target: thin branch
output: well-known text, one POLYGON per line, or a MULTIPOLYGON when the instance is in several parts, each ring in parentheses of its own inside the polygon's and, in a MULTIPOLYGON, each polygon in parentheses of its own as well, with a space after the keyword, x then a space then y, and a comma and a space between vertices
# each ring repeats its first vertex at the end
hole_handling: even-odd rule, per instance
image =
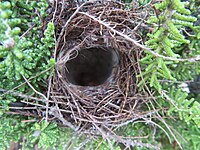
POLYGON ((44 101, 48 101, 48 98, 43 94, 37 91, 30 83, 23 75, 22 76, 31 89, 37 94, 41 96, 46 100, 44 101))
POLYGON ((20 36, 20 40, 23 36, 24 38, 33 28, 34 26, 35 28, 35 24, 33 25, 26 31, 20 36))
MULTIPOLYGON (((2 94, 0 96, 1 97, 7 94, 12 92, 14 90, 24 85, 25 84, 27 83, 25 82, 24 82, 19 85, 10 90, 9 90, 2 94)), ((51 69, 53 68, 51 67, 47 68, 47 69, 43 71, 28 79, 27 81, 29 81, 41 75, 41 74, 45 73, 51 69)))
POLYGON ((7 94, 11 93, 9 94, 16 96, 23 98, 30 99, 37 101, 40 101, 45 102, 45 99, 42 99, 35 97, 27 95, 17 92, 9 91, 10 90, 5 90, 0 88, 0 91, 3 92, 7 93, 7 94))
POLYGON ((53 75, 53 72, 51 72, 50 78, 48 86, 47 96, 46 107, 46 115, 45 119, 47 123, 48 119, 48 115, 49 105, 49 100, 50 96, 51 86, 53 77, 52 73, 53 75))
MULTIPOLYGON (((23 94, 19 92, 16 92, 3 89, 0 88, 0 92, 4 92, 8 94, 10 93, 11 95, 23 98, 28 99, 34 100, 35 101, 46 102, 45 99, 34 97, 29 95, 23 94)), ((60 101, 56 102, 51 100, 49 100, 49 102, 54 103, 65 105, 69 105, 67 103, 63 102, 58 102, 60 101)), ((60 97, 63 98, 67 98, 65 97, 60 97)))

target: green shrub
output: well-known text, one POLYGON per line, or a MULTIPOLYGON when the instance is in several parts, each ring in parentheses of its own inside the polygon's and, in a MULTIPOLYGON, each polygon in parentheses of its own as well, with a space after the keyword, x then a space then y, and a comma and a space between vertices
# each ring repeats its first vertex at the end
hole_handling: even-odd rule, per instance
MULTIPOLYGON (((51 53, 51 49, 54 45, 54 40, 52 36, 54 33, 54 27, 53 23, 49 22, 42 36, 41 32, 42 24, 41 19, 46 16, 45 11, 48 5, 46 1, 41 1, 37 3, 33 1, 29 2, 29 0, 27 5, 23 5, 28 1, 16 1, 11 1, 0 2, 0 44, 1 42, 0 49, 0 88, 6 90, 12 90, 14 87, 16 92, 25 92, 23 93, 33 94, 33 90, 26 84, 23 83, 25 82, 24 78, 28 79, 32 78, 29 82, 38 90, 40 90, 39 88, 42 84, 41 80, 46 79, 49 75, 49 71, 54 64, 54 60, 50 59, 51 53), (38 14, 32 14, 37 10, 38 14)), ((4 110, 8 110, 8 104, 13 101, 17 99, 10 94, 2 94, 2 91, 0 91, 2 95, 0 95, 0 104, 4 110)))
MULTIPOLYGON (((199 54, 200 56, 200 30, 198 10, 200 9, 198 1, 192 0, 189 2, 182 2, 179 0, 164 0, 153 5, 159 14, 151 15, 148 19, 147 23, 155 29, 147 35, 146 47, 151 48, 151 52, 146 50, 144 56, 140 61, 142 73, 138 78, 142 75, 144 79, 138 83, 139 88, 144 88, 145 83, 154 93, 155 100, 150 107, 157 110, 163 109, 167 111, 159 111, 158 114, 164 118, 166 124, 160 121, 156 116, 152 116, 154 124, 148 124, 138 120, 139 123, 130 123, 124 128, 119 128, 116 132, 122 136, 143 137, 137 142, 142 142, 157 145, 163 149, 174 149, 172 142, 176 144, 178 140, 184 149, 192 149, 196 150, 200 149, 200 103, 199 96, 189 95, 181 90, 177 85, 178 84, 191 79, 196 75, 200 73, 199 54), (169 139, 172 139, 170 144, 169 139), (173 132, 173 136, 170 132, 173 132)), ((37 95, 24 80, 27 79, 31 85, 39 91, 46 87, 41 80, 47 79, 55 64, 55 60, 51 59, 52 52, 51 50, 54 46, 54 26, 51 21, 45 26, 42 21, 47 15, 45 11, 49 5, 45 0, 34 1, 20 0, 0 1, 0 98, 0 106, 1 110, 0 117, 0 149, 5 149, 9 147, 10 141, 20 141, 23 149, 32 149, 36 144, 41 148, 46 149, 50 148, 53 149, 78 148, 82 144, 87 149, 93 147, 101 149, 109 149, 111 145, 116 149, 123 149, 124 145, 118 145, 113 140, 110 144, 101 137, 95 138, 89 138, 85 135, 74 136, 76 134, 69 129, 63 128, 58 128, 55 123, 47 123, 44 121, 38 122, 33 118, 14 115, 6 115, 5 112, 9 109, 8 104, 15 101, 20 101, 21 98, 13 95, 12 92, 24 93, 37 95)), ((148 0, 140 0, 138 5, 144 6, 151 1, 148 0)), ((143 150, 148 148, 140 147, 133 148, 143 150)), ((174 148, 178 149, 178 145, 174 148)), ((132 1, 125 1, 128 3, 132 1)))

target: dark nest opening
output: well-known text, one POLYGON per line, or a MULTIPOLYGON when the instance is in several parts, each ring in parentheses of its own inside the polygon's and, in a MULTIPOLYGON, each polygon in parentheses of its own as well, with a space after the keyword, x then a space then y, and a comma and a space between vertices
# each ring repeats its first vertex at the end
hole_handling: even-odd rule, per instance
POLYGON ((133 119, 140 118, 140 115, 144 115, 141 109, 148 99, 146 93, 138 92, 136 77, 139 71, 139 67, 138 60, 141 56, 142 50, 124 37, 118 34, 120 33, 137 41, 141 41, 141 38, 137 32, 142 21, 141 17, 141 13, 133 13, 132 11, 125 9, 125 5, 121 3, 112 1, 103 1, 87 2, 79 5, 71 0, 71 3, 58 3, 56 7, 52 3, 52 8, 59 8, 54 10, 53 17, 56 28, 56 33, 57 43, 55 53, 54 55, 56 59, 56 73, 53 78, 53 82, 51 88, 51 98, 56 102, 54 107, 50 110, 51 114, 57 118, 63 125, 69 126, 74 129, 77 127, 84 127, 84 129, 93 129, 90 127, 102 127, 107 130, 113 127, 117 126, 133 119))
POLYGON ((97 86, 103 84, 110 77, 112 73, 114 68, 118 65, 119 59, 117 54, 114 49, 109 48, 95 47, 90 47, 92 48, 82 49, 74 55, 72 59, 68 61, 67 61, 65 65, 67 70, 66 73, 66 77, 69 83, 71 83, 75 85, 84 86, 97 86))

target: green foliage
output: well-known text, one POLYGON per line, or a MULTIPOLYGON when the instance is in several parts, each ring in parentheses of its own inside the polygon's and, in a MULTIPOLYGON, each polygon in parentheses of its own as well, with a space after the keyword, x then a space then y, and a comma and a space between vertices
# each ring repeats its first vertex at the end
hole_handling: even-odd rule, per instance
MULTIPOLYGON (((33 118, 23 118, 20 116, 10 116, 4 114, 4 115, 0 116, 0 135, 1 133, 0 140, 0 149, 2 150, 6 150, 9 146, 11 141, 18 142, 20 142, 20 146, 21 145, 23 150, 28 150, 33 149, 36 144, 38 145, 38 148, 55 150, 62 150, 67 148, 74 149, 78 148, 83 141, 88 139, 87 138, 87 137, 83 135, 77 135, 69 129, 65 128, 58 128, 56 124, 54 123, 46 123, 45 121, 37 122, 33 122, 33 118)), ((94 148, 98 148, 106 150, 109 150, 109 144, 100 137, 99 138, 95 140, 95 139, 88 140, 89 141, 80 147, 85 147, 85 149, 94 148)), ((119 146, 117 146, 113 141, 112 143, 113 149, 120 150, 119 146)))
MULTIPOLYGON (((42 24, 42 20, 46 15, 45 11, 48 6, 46 1, 42 0, 37 3, 33 1, 16 1, 13 0, 9 1, 0 2, 0 59, 0 88, 10 90, 24 82, 23 77, 28 78, 36 76, 38 77, 30 81, 31 84, 38 88, 40 84, 41 79, 46 79, 50 73, 47 71, 41 75, 37 75, 51 68, 54 64, 54 60, 49 58, 51 54, 50 50, 54 45, 54 38, 52 37, 54 34, 54 27, 53 23, 49 22, 43 35, 41 34, 42 24), (33 12, 37 10, 37 14, 33 12)), ((16 99, 10 95, 6 95, 1 98, 0 105, 2 105, 4 109, 7 109, 7 104, 16 99)), ((33 91, 26 84, 16 89, 21 92, 33 93, 33 91)))
MULTIPOLYGON (((175 85, 187 80, 193 79, 195 75, 200 74, 200 61, 194 61, 179 61, 180 58, 186 59, 200 55, 200 42, 199 38, 200 28, 198 17, 196 14, 199 9, 199 6, 196 1, 184 2, 177 0, 172 1, 170 0, 163 0, 163 1, 154 5, 156 9, 161 12, 156 16, 151 16, 147 22, 154 25, 154 31, 148 34, 149 39, 145 44, 154 51, 158 55, 154 55, 146 50, 145 55, 140 61, 141 65, 143 69, 142 73, 144 80, 140 81, 139 86, 141 86, 146 83, 157 91, 155 95, 157 99, 157 103, 162 107, 169 108, 168 111, 167 116, 175 116, 179 118, 181 123, 186 126, 179 126, 179 131, 181 132, 185 130, 184 128, 189 128, 183 134, 188 143, 181 142, 182 145, 187 145, 189 142, 190 148, 197 150, 200 145, 197 140, 199 136, 200 124, 200 102, 194 98, 190 98, 187 93, 185 93, 175 85)), ((172 124, 171 122, 168 124, 172 124)))
POLYGON ((50 147, 57 142, 58 138, 58 129, 56 125, 57 124, 50 123, 52 124, 47 123, 43 121, 43 122, 39 123, 41 124, 35 123, 31 128, 32 132, 33 131, 35 132, 31 135, 30 139, 31 137, 32 139, 28 141, 31 141, 31 143, 37 143, 39 148, 43 148, 46 149, 50 147))
MULTIPOLYGON (((45 26, 42 21, 47 15, 45 11, 49 4, 44 0, 37 1, 15 0, 11 0, 0 2, 0 74, 0 89, 10 90, 18 86, 20 86, 14 90, 22 93, 35 94, 27 84, 22 84, 25 82, 24 78, 31 78, 33 79, 28 81, 39 91, 44 86, 40 80, 45 79, 49 76, 49 70, 54 67, 55 61, 50 58, 52 49, 54 45, 54 26, 52 22, 50 22, 45 26)), ((23 137, 26 141, 22 144, 24 148, 31 149, 35 144, 46 149, 54 144, 55 145, 58 138, 58 127, 54 124, 48 124, 44 122, 38 123, 27 123, 21 122, 22 118, 15 116, 1 116, 0 123, 1 124, 0 129, 1 134, 0 145, 0 149, 8 148, 9 141, 19 141, 23 137)), ((1 113, 9 109, 8 104, 21 98, 17 98, 10 94, 5 94, 0 91, 0 99, 1 113)))
MULTIPOLYGON (((16 142, 21 141, 21 146, 22 144, 23 149, 32 149, 36 143, 38 146, 40 148, 46 149, 51 147, 55 147, 59 138, 60 133, 58 129, 56 124, 52 123, 50 124, 43 121, 39 123, 37 122, 28 122, 23 121, 23 118, 15 115, 16 116, 12 116, 2 115, 4 116, 0 116, 0 125, 1 123, 0 130, 0 135, 1 133, 0 140, 0 149, 3 150, 9 147, 10 141, 12 141, 16 142), (22 137, 24 140, 20 141, 22 137)), ((30 118, 26 118, 30 120, 32 119, 30 118)))
MULTIPOLYGON (((200 145, 199 140, 200 142, 200 135, 199 137, 200 133, 200 128, 196 127, 195 124, 190 123, 192 124, 188 125, 185 125, 186 128, 183 130, 179 132, 181 133, 183 137, 185 137, 188 143, 185 144, 185 147, 187 147, 187 149, 191 149, 192 146, 194 150, 198 150, 200 149, 200 145)), ((182 121, 181 123, 183 124, 182 121)))
POLYGON ((189 126, 191 122, 197 123, 196 124, 199 129, 200 127, 200 116, 199 118, 200 110, 200 103, 194 100, 194 98, 192 98, 188 100, 187 98, 187 94, 182 92, 180 89, 177 90, 174 88, 170 89, 169 88, 170 98, 172 99, 171 101, 175 100, 175 102, 172 102, 173 104, 168 111, 169 115, 174 113, 171 112, 177 112, 179 116, 180 119, 185 121, 189 126))
POLYGON ((173 126, 173 128, 175 132, 179 132, 180 135, 176 137, 178 138, 178 139, 181 143, 184 150, 191 150, 189 149, 199 150, 200 146, 199 139, 200 141, 200 128, 197 127, 194 122, 190 121, 190 124, 188 124, 181 120, 176 120, 176 121, 172 123, 172 121, 168 119, 167 122, 172 128, 173 126))
MULTIPOLYGON (((189 44, 190 42, 182 33, 182 29, 186 27, 187 26, 186 24, 189 23, 191 28, 193 22, 196 21, 196 18, 192 16, 187 16, 183 14, 186 12, 190 13, 190 10, 184 8, 182 3, 178 1, 176 1, 164 0, 163 2, 155 4, 155 8, 156 8, 163 11, 163 13, 159 14, 158 18, 154 16, 150 17, 148 21, 148 23, 155 23, 159 26, 155 28, 153 32, 148 34, 149 39, 150 40, 146 41, 146 45, 150 48, 154 49, 156 53, 169 57, 178 58, 180 57, 179 51, 175 50, 183 44, 189 44), (179 23, 184 21, 186 23, 179 25, 181 24, 179 23), (184 13, 181 12, 184 10, 184 13), (178 21, 178 26, 177 24, 178 21)), ((145 56, 140 62, 143 64, 148 64, 144 73, 146 75, 151 75, 150 83, 150 87, 154 87, 156 89, 160 92, 162 88, 161 84, 157 83, 159 79, 165 79, 172 80, 176 81, 176 78, 172 76, 170 67, 167 67, 171 64, 175 64, 176 62, 169 61, 163 60, 163 58, 157 56, 157 57, 147 52, 146 58, 145 56), (152 74, 152 70, 154 70, 153 72, 152 74)))
MULTIPOLYGON (((198 9, 200 4, 194 0, 187 2, 182 2, 179 0, 164 0, 161 2, 157 2, 154 6, 159 14, 151 16, 148 21, 150 25, 152 24, 154 28, 153 32, 148 34, 148 41, 146 41, 146 45, 158 54, 175 60, 165 59, 162 57, 154 55, 146 50, 145 55, 140 61, 143 78, 138 84, 141 88, 146 82, 155 92, 156 102, 154 107, 160 109, 159 105, 168 109, 166 113, 162 112, 161 115, 167 118, 175 117, 176 121, 174 122, 170 119, 166 119, 168 125, 174 130, 174 134, 176 130, 182 135, 177 137, 184 149, 192 149, 196 150, 200 149, 200 116, 200 103, 196 96, 192 98, 178 88, 174 86, 174 83, 192 79, 193 76, 200 73, 200 61, 178 61, 179 58, 188 58, 200 55, 200 30, 198 9)), ((44 0, 35 1, 19 0, 12 0, 0 2, 0 75, 0 88, 10 90, 24 82, 23 77, 27 78, 31 78, 30 83, 38 90, 43 86, 41 81, 49 76, 49 71, 56 61, 50 58, 52 49, 54 45, 54 26, 51 21, 45 26, 42 21, 47 15, 45 11, 49 4, 44 0)), ((28 122, 34 118, 24 118, 17 116, 7 115, 0 113, 0 149, 4 149, 8 148, 10 141, 20 141, 23 149, 32 149, 36 143, 39 148, 57 150, 78 148, 88 137, 84 135, 77 135, 69 129, 63 128, 58 128, 56 124, 52 123, 40 122, 28 122)), ((129 123, 126 127, 120 128, 116 131, 119 135, 124 136, 136 137, 139 142, 159 145, 163 149, 173 149, 172 145, 167 138, 166 134, 160 129, 156 128, 151 124, 145 124, 137 120, 137 123, 129 123)), ((113 140, 110 144, 101 137, 95 139, 91 139, 82 147, 88 149, 95 148, 108 150, 112 144, 114 149, 123 149, 123 145, 118 145, 113 140)), ((8 104, 17 99, 13 95, 0 93, 0 105, 2 110, 9 110, 8 104)), ((34 94, 29 86, 25 84, 16 89, 19 92, 24 92, 28 94, 34 94)), ((145 6, 151 0, 139 0, 139 5, 145 6)), ((165 126, 155 119, 155 123, 167 130, 165 126)), ((126 4, 132 2, 132 0, 125 0, 126 4)), ((138 147, 133 148, 143 150, 146 148, 138 147)), ((132 7, 128 4, 127 8, 132 7)))
MULTIPOLYGON (((107 141, 106 142, 103 138, 102 140, 102 137, 100 137, 96 140, 92 139, 94 140, 92 140, 87 144, 86 144, 84 148, 87 150, 92 149, 97 149, 106 150, 110 150, 111 148, 107 141)), ((121 150, 120 146, 116 145, 116 143, 115 142, 111 140, 111 143, 110 143, 112 146, 114 150, 121 150)))
MULTIPOLYGON (((141 121, 130 123, 126 126, 119 128, 118 127, 117 134, 118 134, 123 137, 131 137, 139 142, 144 143, 146 143, 154 145, 159 145, 160 143, 155 140, 155 134, 154 136, 155 132, 154 134, 156 128, 154 127, 156 126, 151 125, 147 125, 142 119, 141 121)), ((146 147, 142 147, 140 148, 136 146, 133 148, 138 149, 147 149, 146 147)))
POLYGON ((12 119, 14 118, 7 119, 9 118, 3 119, 5 118, 1 116, 0 123, 1 124, 0 129, 0 135, 1 133, 0 140, 0 148, 2 149, 6 149, 8 146, 10 141, 13 140, 11 141, 15 141, 17 142, 20 138, 24 132, 23 131, 23 130, 18 131, 21 127, 21 125, 24 126, 21 124, 17 124, 16 126, 16 120, 12 119))
MULTIPOLYGON (((178 1, 173 1, 173 6, 169 0, 166 0, 162 2, 154 5, 156 8, 161 10, 165 8, 165 10, 160 14, 158 18, 154 16, 150 17, 148 21, 150 23, 157 23, 158 25, 153 32, 148 34, 149 40, 145 42, 148 47, 153 49, 157 53, 169 57, 173 57, 174 59, 182 57, 186 57, 185 52, 183 50, 186 46, 190 48, 191 51, 189 57, 194 56, 198 54, 199 48, 199 42, 197 33, 199 33, 199 26, 193 26, 193 24, 198 18, 191 16, 187 16, 181 13, 180 9, 186 12, 191 13, 189 9, 183 8, 183 4, 181 2, 175 3, 178 1), (194 36, 187 36, 187 40, 183 33, 188 26, 195 34, 194 36), (195 44, 196 48, 192 49, 195 44)), ((176 66, 182 63, 181 62, 165 60, 161 57, 156 56, 146 51, 146 56, 140 60, 141 64, 146 64, 143 66, 147 69, 142 73, 146 76, 151 74, 150 87, 154 87, 156 89, 160 92, 162 86, 156 81, 160 79, 165 79, 177 81, 176 75, 172 75, 174 68, 180 69, 184 73, 185 69, 176 66), (154 71, 152 74, 152 69, 154 71)), ((186 62, 196 67, 195 71, 200 69, 196 68, 197 65, 194 65, 190 62, 186 62)), ((144 83, 144 81, 140 81, 143 82, 138 84, 140 85, 144 83)), ((177 75, 182 75, 182 73, 177 73, 177 75)))
MULTIPOLYGON (((133 5, 129 3, 133 3, 131 2, 135 3, 134 0, 121 0, 126 4, 126 8, 131 9, 132 9, 133 5)), ((150 3, 151 0, 138 0, 137 3, 138 4, 140 5, 138 6, 144 6, 149 3, 150 3)))

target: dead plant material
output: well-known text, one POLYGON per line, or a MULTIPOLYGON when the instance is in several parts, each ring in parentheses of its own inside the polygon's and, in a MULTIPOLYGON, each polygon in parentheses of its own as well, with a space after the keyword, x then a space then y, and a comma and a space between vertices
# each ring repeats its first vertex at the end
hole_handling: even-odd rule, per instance
MULTIPOLYGON (((57 41, 54 55, 56 59, 56 73, 53 77, 51 89, 51 97, 56 103, 59 102, 65 103, 65 105, 57 104, 52 114, 56 112, 60 114, 62 119, 72 123, 75 126, 87 124, 86 128, 89 128, 93 125, 111 127, 133 119, 137 115, 143 114, 140 108, 148 100, 145 94, 138 91, 136 81, 136 74, 138 74, 138 60, 141 56, 142 51, 141 48, 106 27, 108 26, 115 30, 128 36, 136 41, 142 41, 137 31, 141 22, 144 18, 136 12, 126 9, 124 5, 120 3, 112 1, 91 1, 78 5, 74 5, 70 3, 60 1, 56 4, 59 6, 52 8, 60 8, 54 11, 53 21, 56 26, 56 35, 57 41), (66 67, 67 63, 77 58, 84 49, 104 49, 105 51, 114 50, 118 55, 119 63, 115 66, 113 68, 111 76, 102 84, 95 86, 90 86, 90 83, 86 86, 75 85, 69 82, 67 78, 67 73, 72 71, 77 67, 71 68, 66 67), (66 112, 61 111, 59 109, 66 110, 66 112), (69 9, 69 5, 74 6, 69 9), (93 19, 93 17, 99 20, 99 21, 93 19)), ((80 78, 84 78, 84 76, 80 76, 80 78)), ((59 115, 55 116, 59 119, 59 115)), ((87 55, 83 57, 88 57, 87 55)), ((101 67, 97 65, 96 67, 101 67)))

